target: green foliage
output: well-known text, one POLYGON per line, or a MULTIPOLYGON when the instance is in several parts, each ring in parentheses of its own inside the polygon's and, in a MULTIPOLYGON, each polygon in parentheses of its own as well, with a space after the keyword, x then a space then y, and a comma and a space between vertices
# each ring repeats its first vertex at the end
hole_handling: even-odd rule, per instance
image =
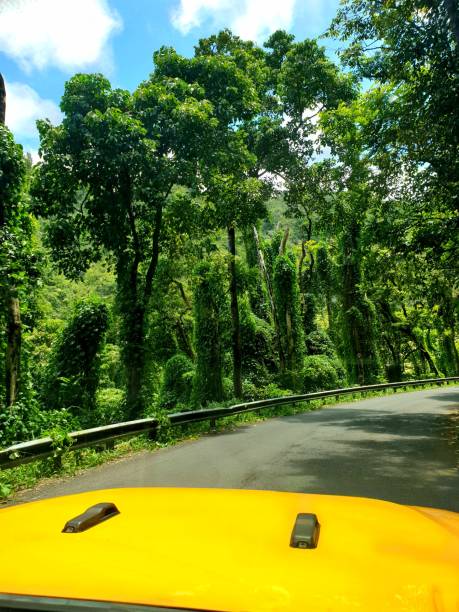
POLYGON ((160 391, 160 406, 167 409, 173 409, 176 411, 189 407, 193 388, 194 366, 191 360, 186 355, 178 354, 172 357, 166 362, 163 374, 163 379, 160 391))
POLYGON ((34 290, 36 285, 41 254, 33 240, 34 223, 29 213, 27 188, 30 168, 23 156, 22 147, 14 142, 13 136, 6 126, 0 124, 0 331, 0 356, 0 411, 18 398, 18 393, 22 391, 24 396, 25 389, 21 382, 21 368, 24 381, 27 377, 26 361, 25 354, 21 353, 22 325, 31 325, 36 315, 36 305, 34 299, 34 290))
POLYGON ((4 447, 25 441, 63 432, 64 433, 78 429, 78 421, 70 411, 66 409, 42 411, 37 401, 24 400, 20 400, 6 409, 0 415, 0 447, 4 447))
POLYGON ((276 303, 286 362, 287 377, 291 378, 291 384, 295 385, 295 373, 300 367, 304 353, 304 336, 301 318, 299 296, 299 289, 294 257, 292 253, 277 256, 274 262, 273 280, 274 296, 276 303))
POLYGON ((271 325, 264 320, 257 317, 251 310, 250 303, 246 295, 240 302, 240 319, 242 346, 243 364, 243 373, 244 377, 255 382, 260 386, 269 381, 271 376, 275 371, 274 338, 274 333, 271 325))
MULTIPOLYGON (((270 311, 268 294, 260 272, 257 249, 254 237, 253 225, 243 232, 243 236, 246 259, 246 267, 244 267, 244 279, 249 296, 251 309, 257 317, 268 321, 270 311)), ((237 267, 238 277, 238 288, 242 289, 242 284, 240 280, 241 272, 241 266, 237 267)))
POLYGON ((347 368, 349 378, 352 382, 360 384, 370 384, 381 382, 381 367, 377 351, 375 321, 376 317, 374 305, 362 296, 358 295, 356 301, 345 310, 342 315, 342 336, 343 340, 342 351, 347 368))
POLYGON ((107 342, 102 346, 100 356, 100 376, 99 383, 102 388, 121 388, 123 384, 123 373, 121 363, 120 347, 116 344, 107 342))
POLYGON ((145 407, 147 362, 146 345, 146 314, 151 298, 169 197, 175 185, 190 185, 196 183, 196 162, 206 152, 206 135, 211 137, 218 121, 213 115, 212 105, 204 99, 200 87, 170 78, 167 74, 180 57, 163 52, 156 57, 156 71, 131 95, 128 91, 114 90, 102 75, 76 75, 67 83, 61 104, 65 117, 61 125, 56 127, 45 121, 38 122, 44 160, 35 173, 33 191, 36 212, 47 218, 46 241, 58 266, 68 277, 77 277, 107 253, 114 259, 118 290, 118 306, 122 319, 121 332, 122 354, 126 372, 127 406, 131 417, 139 416, 145 407))
POLYGON ((265 386, 261 386, 246 380, 243 383, 243 396, 246 401, 255 401, 265 399, 271 399, 279 397, 284 397, 292 394, 291 389, 283 389, 279 387, 274 383, 271 383, 265 386))
POLYGON ((95 414, 92 418, 94 424, 100 425, 121 422, 125 419, 126 406, 125 405, 125 393, 123 389, 112 387, 106 387, 102 388, 99 388, 96 394, 95 414))
POLYGON ((61 103, 62 124, 39 121, 42 161, 33 169, 4 125, 0 130, 0 445, 50 433, 58 449, 66 449, 70 428, 109 423, 153 413, 162 420, 164 440, 172 437, 167 427, 167 410, 233 402, 235 394, 249 400, 336 387, 350 384, 459 373, 458 334, 459 302, 457 274, 458 250, 458 19, 457 2, 344 0, 330 31, 348 44, 340 55, 351 71, 340 71, 315 40, 298 41, 285 31, 274 32, 263 48, 226 30, 198 42, 193 57, 184 57, 166 46, 155 53, 152 75, 132 92, 115 89, 102 74, 77 74, 68 80, 61 103), (20 398, 8 410, 3 405, 9 309, 12 298, 19 300, 22 336, 20 398), (356 81, 362 77, 374 80, 359 96, 356 81), (262 258, 253 235, 257 227, 262 258), (228 236, 231 256, 224 254, 228 236))
POLYGON ((194 318, 194 342, 196 354, 196 369, 193 384, 193 404, 203 406, 212 401, 219 401, 223 399, 223 340, 222 331, 224 327, 223 318, 227 305, 224 278, 222 274, 222 258, 216 258, 212 260, 202 261, 195 269, 193 304, 194 318))
POLYGON ((15 143, 13 135, 6 126, 0 124, 0 192, 2 196, 0 221, 2 225, 10 219, 19 208, 22 196, 23 183, 25 178, 26 166, 23 156, 23 150, 21 145, 15 143))
POLYGON ((316 328, 317 304, 317 298, 312 292, 308 292, 303 294, 303 327, 305 335, 309 335, 314 332, 316 328))
POLYGON ((459 88, 458 74, 459 14, 457 1, 406 0, 395 3, 380 3, 375 0, 344 0, 328 33, 348 43, 341 51, 343 61, 359 76, 373 80, 374 86, 363 99, 364 121, 361 125, 374 166, 379 167, 378 187, 386 199, 386 214, 381 221, 381 236, 404 257, 422 250, 432 263, 442 260, 444 266, 457 268, 459 244, 457 226, 459 162, 459 107, 457 103, 459 88))
POLYGON ((336 357, 336 352, 333 343, 328 335, 323 330, 315 330, 308 334, 305 339, 307 355, 324 355, 330 358, 336 357))
POLYGON ((105 304, 92 300, 78 303, 75 309, 74 315, 62 332, 53 352, 48 368, 47 377, 43 392, 42 401, 45 409, 56 409, 67 408, 79 419, 82 425, 93 424, 97 388, 99 383, 100 373, 100 352, 108 326, 108 312, 105 304))
POLYGON ((324 355, 311 355, 304 358, 304 365, 301 373, 302 389, 305 393, 331 389, 341 388, 345 383, 345 372, 341 365, 336 359, 332 359, 324 355))

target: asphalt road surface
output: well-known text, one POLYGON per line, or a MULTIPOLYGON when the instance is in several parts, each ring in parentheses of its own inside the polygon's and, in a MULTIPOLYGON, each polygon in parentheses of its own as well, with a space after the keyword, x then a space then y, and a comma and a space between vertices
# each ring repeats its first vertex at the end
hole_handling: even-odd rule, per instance
POLYGON ((18 502, 103 488, 149 486, 212 487, 282 490, 372 497, 409 504, 430 506, 459 511, 459 387, 446 387, 433 390, 394 394, 341 405, 299 415, 277 418, 251 425, 238 427, 226 433, 211 435, 153 452, 141 452, 131 457, 92 469, 78 476, 62 481, 48 482, 17 497, 18 502))

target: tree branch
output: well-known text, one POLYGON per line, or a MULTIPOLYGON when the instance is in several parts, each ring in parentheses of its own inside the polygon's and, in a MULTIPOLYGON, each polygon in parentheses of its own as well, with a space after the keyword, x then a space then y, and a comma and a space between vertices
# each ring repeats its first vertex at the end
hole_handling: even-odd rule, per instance
POLYGON ((191 310, 191 305, 187 295, 186 294, 182 283, 179 281, 175 279, 171 279, 174 284, 178 287, 182 299, 187 307, 187 309, 191 310))
POLYGON ((152 242, 152 255, 148 269, 146 274, 144 292, 144 302, 146 303, 152 295, 152 286, 154 275, 155 274, 159 258, 159 243, 162 226, 163 208, 174 184, 172 182, 167 189, 162 199, 158 204, 155 216, 155 224, 152 242))
POLYGON ((163 203, 162 201, 157 207, 155 218, 155 226, 152 241, 152 255, 146 275, 145 279, 144 296, 144 301, 147 302, 151 296, 152 292, 152 286, 154 274, 155 274, 159 258, 159 242, 162 223, 163 203))

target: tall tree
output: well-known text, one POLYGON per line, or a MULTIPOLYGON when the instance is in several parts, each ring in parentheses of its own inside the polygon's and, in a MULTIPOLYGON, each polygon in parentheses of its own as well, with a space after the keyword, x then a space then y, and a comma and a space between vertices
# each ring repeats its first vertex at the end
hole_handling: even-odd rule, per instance
POLYGON ((223 318, 226 301, 224 279, 219 261, 205 260, 198 264, 195 270, 195 278, 193 302, 194 314, 194 331, 196 354, 196 369, 193 384, 193 400, 195 404, 202 406, 211 401, 221 401, 223 397, 223 347, 222 336, 223 318))
POLYGON ((285 253, 285 244, 274 260, 273 275, 273 282, 274 294, 281 332, 284 341, 285 369, 283 373, 284 383, 293 388, 297 387, 296 374, 301 371, 304 354, 304 334, 301 320, 298 279, 296 271, 296 261, 292 253, 285 253))
POLYGON ((99 384, 100 374, 100 354, 108 326, 108 311, 106 305, 95 300, 86 300, 78 303, 72 316, 60 335, 54 347, 49 364, 43 392, 43 405, 48 409, 55 409, 59 410, 66 408, 77 417, 81 426, 95 426, 94 416, 96 404, 96 392, 99 384))
POLYGON ((363 113, 358 99, 350 105, 343 105, 322 115, 320 124, 323 134, 323 140, 330 148, 331 159, 319 164, 320 171, 316 173, 316 186, 327 189, 326 205, 319 214, 321 227, 326 230, 329 237, 331 228, 338 254, 337 261, 340 279, 339 293, 342 309, 339 315, 341 344, 340 352, 345 361, 350 381, 366 384, 376 381, 382 373, 377 340, 377 319, 375 307, 365 291, 364 282, 364 270, 365 238, 368 233, 370 211, 376 209, 379 201, 372 188, 371 170, 359 121, 363 113))
POLYGON ((23 189, 26 169, 21 146, 16 144, 11 133, 5 125, 6 109, 6 90, 4 80, 0 73, 0 270, 1 274, 0 287, 1 295, 4 306, 6 330, 5 383, 5 400, 7 406, 13 405, 18 396, 20 384, 21 348, 22 331, 18 282, 20 285, 23 273, 21 260, 23 255, 21 247, 22 240, 27 242, 28 226, 28 220, 23 205, 23 189))
POLYGON ((260 132, 258 125, 262 123, 267 135, 269 126, 278 126, 281 121, 268 119, 266 101, 268 86, 267 73, 263 51, 249 41, 244 41, 227 31, 222 31, 217 35, 200 41, 195 50, 195 56, 190 59, 179 58, 172 49, 163 48, 156 57, 159 69, 164 76, 186 79, 189 84, 195 83, 202 87, 206 97, 212 104, 218 124, 217 128, 218 138, 215 142, 212 154, 203 159, 199 170, 200 182, 199 189, 205 196, 214 210, 209 219, 213 225, 226 229, 229 258, 228 270, 230 279, 233 367, 233 390, 236 397, 242 397, 242 361, 240 324, 236 270, 236 231, 252 225, 264 214, 264 204, 270 192, 270 184, 260 180, 267 168, 260 160, 256 148, 261 148, 257 136, 260 132))
POLYGON ((128 91, 112 89, 107 79, 100 75, 77 75, 68 81, 61 103, 64 119, 61 125, 54 127, 48 122, 39 122, 43 162, 37 170, 34 192, 37 211, 48 218, 47 239, 55 260, 68 276, 77 276, 107 251, 115 257, 119 307, 122 314, 122 345, 127 384, 127 404, 129 417, 141 415, 146 402, 144 380, 146 361, 146 314, 151 298, 160 253, 164 216, 175 185, 188 184, 196 179, 196 157, 205 154, 206 135, 211 135, 214 123, 211 104, 204 99, 201 89, 180 79, 161 78, 155 70, 148 81, 141 84, 132 96, 128 91))
POLYGON ((457 266, 459 249, 459 197, 457 187, 459 180, 459 76, 458 7, 457 0, 403 0, 399 2, 382 2, 378 0, 345 0, 330 29, 330 34, 348 42, 341 57, 358 75, 374 81, 374 86, 367 98, 367 106, 372 116, 366 127, 368 148, 379 171, 379 182, 389 201, 387 208, 389 215, 394 199, 403 200, 409 205, 398 209, 397 223, 389 235, 400 253, 425 251, 434 262, 440 259, 445 267, 457 266))

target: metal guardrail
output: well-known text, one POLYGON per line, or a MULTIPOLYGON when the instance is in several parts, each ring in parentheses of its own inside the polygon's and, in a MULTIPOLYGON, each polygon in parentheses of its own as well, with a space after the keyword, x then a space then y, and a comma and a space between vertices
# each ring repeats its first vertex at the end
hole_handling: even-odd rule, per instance
MULTIPOLYGON (((243 403, 223 408, 215 408, 169 414, 170 425, 176 426, 208 420, 215 424, 216 419, 276 406, 292 404, 324 398, 368 391, 374 391, 432 384, 442 384, 450 382, 459 382, 459 377, 454 377, 427 379, 351 387, 276 398, 243 403)), ((151 439, 155 439, 159 423, 154 417, 138 420, 125 422, 69 433, 69 445, 65 450, 74 450, 107 444, 119 439, 147 433, 151 439)), ((6 469, 38 460, 58 454, 53 441, 50 437, 21 443, 11 446, 0 451, 0 469, 6 469)))

